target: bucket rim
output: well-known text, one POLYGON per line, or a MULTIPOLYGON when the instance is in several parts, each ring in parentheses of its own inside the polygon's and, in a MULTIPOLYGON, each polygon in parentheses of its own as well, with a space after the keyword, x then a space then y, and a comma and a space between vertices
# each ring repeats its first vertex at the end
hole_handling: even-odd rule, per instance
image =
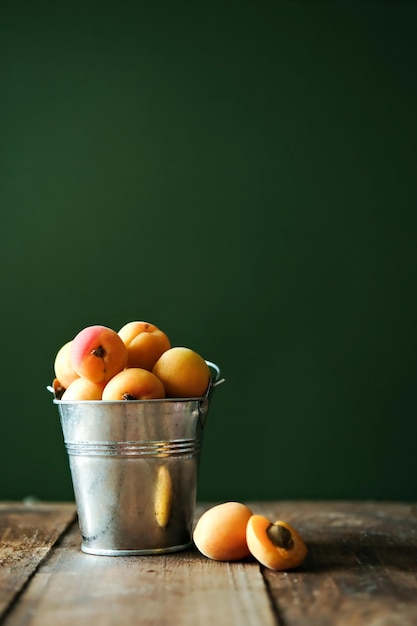
POLYGON ((123 400, 63 400, 54 398, 52 403, 61 405, 80 404, 87 404, 92 405, 96 404, 101 406, 106 405, 126 405, 149 404, 176 403, 199 402, 206 400, 206 396, 199 397, 169 398, 127 400, 129 401, 123 400))
MULTIPOLYGON (((158 403, 176 403, 199 402, 201 403, 207 400, 215 387, 225 382, 225 378, 221 378, 221 371, 218 365, 211 361, 205 360, 206 363, 213 372, 210 378, 208 387, 204 395, 194 397, 194 396, 175 398, 157 398, 153 399, 123 400, 63 400, 54 396, 53 403, 59 405, 84 404, 95 405, 93 404, 106 405, 126 405, 127 402, 130 405, 158 403)), ((55 393, 53 387, 47 386, 48 391, 54 394, 55 393)))

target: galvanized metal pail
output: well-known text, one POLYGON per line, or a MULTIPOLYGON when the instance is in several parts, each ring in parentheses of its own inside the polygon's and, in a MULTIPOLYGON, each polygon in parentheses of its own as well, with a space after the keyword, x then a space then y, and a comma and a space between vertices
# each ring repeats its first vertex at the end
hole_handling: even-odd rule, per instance
POLYGON ((213 373, 206 395, 202 398, 125 401, 65 401, 54 399, 59 411, 65 445, 68 455, 82 541, 81 549, 86 553, 111 556, 164 553, 182 550, 190 546, 197 485, 198 469, 204 428, 213 389, 220 381, 220 369, 214 364, 207 361, 213 373))

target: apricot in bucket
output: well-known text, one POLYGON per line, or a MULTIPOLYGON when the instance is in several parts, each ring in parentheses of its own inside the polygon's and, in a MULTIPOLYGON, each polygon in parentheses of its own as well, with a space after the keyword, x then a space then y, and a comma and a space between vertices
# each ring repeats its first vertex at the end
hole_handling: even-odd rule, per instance
POLYGON ((127 367, 143 368, 151 371, 156 362, 163 353, 171 347, 170 340, 166 334, 155 325, 144 321, 132 321, 124 325, 118 332, 126 346, 128 355, 127 363, 127 367))
POLYGON ((109 381, 113 376, 124 369, 127 363, 128 354, 127 349, 122 339, 113 329, 100 325, 94 325, 85 328, 78 333, 71 342, 71 361, 73 368, 78 375, 96 383, 105 382, 109 381))
POLYGON ((175 398, 198 397, 202 397, 208 388, 210 377, 210 369, 203 357, 193 350, 189 348, 181 346, 176 346, 167 350, 162 354, 153 367, 152 371, 163 383, 167 397, 175 398))
POLYGON ((54 362, 54 368, 55 378, 65 390, 74 380, 79 378, 79 374, 74 370, 71 357, 72 345, 72 341, 68 341, 58 350, 54 362))

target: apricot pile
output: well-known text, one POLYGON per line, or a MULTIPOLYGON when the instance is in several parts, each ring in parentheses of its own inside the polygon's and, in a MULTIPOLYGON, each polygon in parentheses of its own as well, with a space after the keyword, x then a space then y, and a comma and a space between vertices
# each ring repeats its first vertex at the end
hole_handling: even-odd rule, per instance
POLYGON ((264 516, 252 513, 251 509, 241 502, 225 502, 214 506, 204 512, 197 522, 193 534, 194 544, 201 553, 209 558, 220 561, 236 561, 252 555, 260 563, 271 570, 289 570, 297 567, 303 562, 307 552, 307 548, 300 534, 289 524, 281 520, 272 523, 264 516))
POLYGON ((103 400, 104 401, 202 397, 207 391, 210 380, 210 370, 207 363, 200 354, 190 348, 181 346, 172 346, 167 334, 153 324, 142 321, 133 321, 124 325, 118 332, 103 325, 92 325, 81 330, 72 340, 68 341, 58 350, 54 362, 54 373, 53 388, 56 398, 67 401, 103 400))

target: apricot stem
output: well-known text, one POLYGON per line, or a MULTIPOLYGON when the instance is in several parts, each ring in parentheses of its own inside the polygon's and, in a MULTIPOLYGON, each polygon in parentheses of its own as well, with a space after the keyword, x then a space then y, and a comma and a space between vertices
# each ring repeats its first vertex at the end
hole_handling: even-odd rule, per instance
POLYGON ((132 400, 137 400, 137 397, 127 392, 122 394, 122 399, 127 401, 132 400))
POLYGON ((266 530, 267 535, 270 540, 276 547, 281 548, 285 550, 289 550, 293 548, 294 542, 291 532, 285 527, 279 524, 271 524, 266 530))
POLYGON ((105 354, 105 350, 104 350, 103 346, 100 345, 99 347, 91 351, 91 354, 94 356, 101 358, 103 358, 105 354))
POLYGON ((101 359, 103 364, 103 372, 106 376, 107 370, 105 358, 106 352, 102 345, 99 345, 98 348, 91 351, 91 355, 92 355, 101 359))

